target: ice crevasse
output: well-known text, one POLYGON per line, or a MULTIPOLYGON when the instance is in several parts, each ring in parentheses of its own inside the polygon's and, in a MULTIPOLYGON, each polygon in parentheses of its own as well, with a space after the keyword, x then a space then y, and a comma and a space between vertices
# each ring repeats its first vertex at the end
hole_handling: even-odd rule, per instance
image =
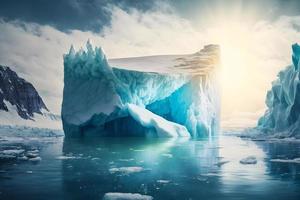
POLYGON ((64 54, 64 87, 62 109, 62 116, 63 126, 66 137, 91 136, 130 136, 153 137, 206 137, 216 134, 219 128, 220 103, 218 78, 219 58, 219 45, 207 45, 197 53, 184 55, 168 55, 125 58, 108 60, 100 47, 93 48, 89 40, 86 45, 86 50, 81 49, 76 52, 72 46, 68 54, 64 54))
POLYGON ((264 115, 259 120, 257 128, 268 134, 281 134, 285 137, 296 137, 300 138, 300 84, 299 80, 300 76, 300 61, 299 63, 300 55, 300 47, 297 43, 292 46, 292 65, 288 66, 283 70, 279 72, 278 77, 275 81, 272 82, 272 88, 267 92, 266 101, 267 109, 264 115))

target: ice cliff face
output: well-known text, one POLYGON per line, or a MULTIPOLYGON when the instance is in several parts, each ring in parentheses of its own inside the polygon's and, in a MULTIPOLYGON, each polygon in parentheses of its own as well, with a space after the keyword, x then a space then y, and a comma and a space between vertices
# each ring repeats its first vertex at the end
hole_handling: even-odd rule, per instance
POLYGON ((292 49, 293 53, 292 58, 293 65, 291 65, 279 72, 277 80, 272 83, 272 87, 270 91, 268 91, 266 99, 266 104, 268 108, 263 117, 260 118, 258 124, 258 128, 268 133, 272 133, 285 132, 285 136, 296 136, 300 137, 300 84, 299 80, 300 76, 299 71, 300 64, 299 60, 300 56, 300 46, 297 44, 293 44, 292 49))
POLYGON ((93 48, 88 41, 86 51, 81 49, 77 53, 72 46, 69 53, 64 56, 64 89, 62 111, 63 126, 66 136, 93 135, 126 136, 176 137, 178 136, 195 137, 212 135, 217 131, 219 122, 219 98, 217 76, 219 61, 219 47, 215 45, 209 45, 197 53, 188 55, 160 56, 155 56, 119 59, 107 60, 101 48, 93 48))

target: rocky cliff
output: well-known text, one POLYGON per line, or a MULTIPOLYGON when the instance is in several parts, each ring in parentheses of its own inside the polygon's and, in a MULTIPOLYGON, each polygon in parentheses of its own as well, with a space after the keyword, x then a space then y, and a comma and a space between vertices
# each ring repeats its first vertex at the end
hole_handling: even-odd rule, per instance
POLYGON ((24 119, 31 119, 34 117, 34 113, 42 114, 42 110, 48 111, 48 109, 40 96, 32 84, 17 75, 17 73, 12 70, 8 67, 0 65, 0 110, 5 110, 3 111, 9 112, 9 107, 14 106, 19 116, 24 119))

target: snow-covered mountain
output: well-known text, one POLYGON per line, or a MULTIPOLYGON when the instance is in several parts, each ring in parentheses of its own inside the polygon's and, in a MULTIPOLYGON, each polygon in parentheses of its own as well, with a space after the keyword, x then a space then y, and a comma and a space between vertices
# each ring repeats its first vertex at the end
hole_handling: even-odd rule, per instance
POLYGON ((55 128, 60 128, 60 116, 51 113, 36 90, 33 85, 24 79, 18 76, 17 73, 10 69, 9 67, 0 65, 0 124, 5 125, 20 125, 40 127, 55 128))
POLYGON ((219 86, 218 82, 219 50, 218 45, 207 45, 200 51, 193 54, 183 55, 170 55, 115 59, 107 60, 101 48, 95 48, 88 42, 86 51, 81 49, 77 53, 72 46, 69 53, 64 56, 64 89, 62 109, 62 117, 63 125, 66 136, 76 136, 85 134, 129 136, 150 136, 167 137, 188 136, 197 137, 214 135, 219 126, 219 86))
POLYGON ((292 46, 293 55, 292 56, 292 62, 293 64, 280 71, 276 80, 272 82, 272 88, 268 91, 266 99, 266 104, 268 108, 264 115, 259 119, 258 126, 259 129, 266 133, 271 134, 281 135, 283 137, 295 137, 300 138, 300 73, 300 47, 297 43, 292 46))

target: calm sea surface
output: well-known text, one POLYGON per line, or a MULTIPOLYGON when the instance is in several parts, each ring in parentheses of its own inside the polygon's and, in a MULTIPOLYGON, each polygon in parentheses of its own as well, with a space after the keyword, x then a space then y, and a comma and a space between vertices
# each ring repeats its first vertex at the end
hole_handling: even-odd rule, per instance
POLYGON ((201 140, 159 139, 117 138, 75 139, 51 138, 46 141, 32 140, 25 144, 17 140, 9 143, 1 142, 3 148, 14 146, 25 149, 32 148, 38 149, 42 160, 38 162, 11 160, 0 160, 0 199, 52 199, 102 199, 107 192, 134 193, 151 196, 155 199, 244 199, 283 199, 287 200, 300 199, 300 163, 280 162, 284 160, 289 160, 300 157, 300 143, 294 142, 275 142, 265 141, 255 142, 241 139, 234 136, 221 136, 216 138, 201 140), (257 164, 241 164, 240 160, 249 156, 255 156, 257 164))

